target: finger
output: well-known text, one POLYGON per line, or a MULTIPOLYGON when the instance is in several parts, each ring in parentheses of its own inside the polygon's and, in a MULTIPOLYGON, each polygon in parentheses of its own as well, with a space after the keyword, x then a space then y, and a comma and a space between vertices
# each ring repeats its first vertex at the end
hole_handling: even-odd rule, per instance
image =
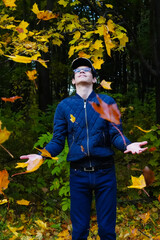
POLYGON ((148 142, 146 141, 144 141, 140 143, 140 146, 146 145, 148 142))
POLYGON ((124 152, 125 154, 131 151, 129 150, 125 150, 124 152))
POLYGON ((19 159, 28 159, 30 157, 27 155, 23 155, 19 157, 21 158, 19 159))
POLYGON ((142 148, 142 150, 143 152, 147 150, 148 148, 147 146, 146 148, 142 148))

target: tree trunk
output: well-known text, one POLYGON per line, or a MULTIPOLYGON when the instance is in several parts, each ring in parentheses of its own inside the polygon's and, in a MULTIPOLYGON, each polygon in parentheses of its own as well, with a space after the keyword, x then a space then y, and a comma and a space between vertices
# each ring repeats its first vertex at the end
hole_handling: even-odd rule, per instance
POLYGON ((153 27, 154 41, 153 43, 154 61, 156 68, 157 75, 156 80, 156 113, 157 123, 160 124, 160 15, 159 17, 160 10, 160 1, 158 0, 152 0, 151 5, 152 3, 152 17, 153 27))

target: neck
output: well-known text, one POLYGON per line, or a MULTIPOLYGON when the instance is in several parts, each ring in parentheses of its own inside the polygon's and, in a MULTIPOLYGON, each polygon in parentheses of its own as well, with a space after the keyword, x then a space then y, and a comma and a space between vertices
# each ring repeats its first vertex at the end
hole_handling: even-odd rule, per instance
POLYGON ((87 99, 93 90, 93 85, 89 85, 85 86, 83 85, 81 85, 79 86, 76 87, 76 93, 80 96, 82 97, 80 98, 87 99))

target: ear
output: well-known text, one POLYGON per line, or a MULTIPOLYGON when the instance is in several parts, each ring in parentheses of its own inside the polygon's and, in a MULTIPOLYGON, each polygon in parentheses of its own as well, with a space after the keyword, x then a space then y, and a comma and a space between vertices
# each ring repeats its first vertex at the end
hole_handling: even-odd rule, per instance
POLYGON ((94 77, 92 81, 92 83, 96 83, 97 81, 96 77, 94 77))
POLYGON ((75 85, 75 80, 76 79, 72 78, 72 84, 75 85))

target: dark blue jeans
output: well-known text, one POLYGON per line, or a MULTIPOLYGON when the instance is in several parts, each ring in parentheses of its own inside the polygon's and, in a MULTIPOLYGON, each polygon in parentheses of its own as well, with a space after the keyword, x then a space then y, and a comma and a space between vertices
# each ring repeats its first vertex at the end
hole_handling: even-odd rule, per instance
POLYGON ((100 170, 93 172, 86 172, 78 170, 72 169, 70 171, 70 182, 71 204, 71 218, 73 231, 72 234, 72 240, 86 240, 88 236, 89 232, 90 215, 93 189, 95 193, 96 207, 98 226, 98 232, 101 240, 115 240, 116 238, 115 230, 116 218, 116 189, 117 189, 116 185, 115 166, 107 169, 100 170))

